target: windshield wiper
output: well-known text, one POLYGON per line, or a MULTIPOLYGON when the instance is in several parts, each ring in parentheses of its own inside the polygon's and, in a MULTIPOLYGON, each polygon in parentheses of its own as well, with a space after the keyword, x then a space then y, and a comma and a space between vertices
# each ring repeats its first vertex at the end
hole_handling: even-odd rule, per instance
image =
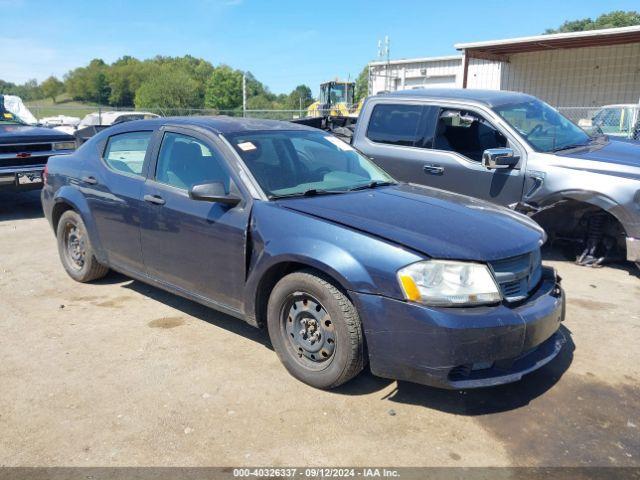
POLYGON ((377 187, 393 185, 397 184, 396 182, 390 181, 381 181, 375 180, 365 184, 356 186, 349 189, 348 191, 355 191, 375 188, 377 187))
POLYGON ((560 147, 555 148, 549 151, 552 152, 557 152, 559 151, 573 149, 573 148, 586 147, 590 145, 592 141, 588 141, 585 143, 576 143, 567 145, 560 147))
POLYGON ((313 189, 309 189, 304 191, 277 195, 269 195, 268 199, 275 199, 293 197, 313 196, 317 195, 340 194, 346 193, 346 190, 335 190, 313 189))

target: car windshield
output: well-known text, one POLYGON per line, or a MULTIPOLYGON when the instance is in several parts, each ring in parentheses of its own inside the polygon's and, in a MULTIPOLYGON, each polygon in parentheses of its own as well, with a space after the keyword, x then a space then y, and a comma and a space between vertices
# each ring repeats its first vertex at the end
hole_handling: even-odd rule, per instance
POLYGON ((356 189, 374 187, 395 183, 391 177, 346 143, 335 137, 320 131, 258 131, 227 136, 229 140, 264 191, 271 198, 298 196, 314 194, 341 193, 356 189))
POLYGON ((5 110, 0 109, 0 122, 5 123, 24 125, 26 125, 26 122, 25 122, 16 115, 12 113, 5 110))
POLYGON ((552 152, 574 147, 586 145, 590 142, 590 137, 580 128, 547 104, 538 100, 499 106, 494 109, 504 120, 521 134, 524 138, 537 152, 552 152))

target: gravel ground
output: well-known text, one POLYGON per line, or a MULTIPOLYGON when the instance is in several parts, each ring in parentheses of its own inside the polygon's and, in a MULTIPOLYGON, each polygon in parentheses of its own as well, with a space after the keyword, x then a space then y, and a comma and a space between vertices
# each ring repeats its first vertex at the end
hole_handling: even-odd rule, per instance
POLYGON ((572 339, 561 355, 547 366, 512 385, 465 392, 447 391, 377 378, 366 372, 335 392, 317 391, 289 377, 270 347, 266 334, 230 317, 114 273, 96 284, 77 284, 67 277, 59 262, 54 237, 41 212, 37 193, 0 195, 0 466, 100 466, 383 465, 406 466, 640 466, 640 280, 634 271, 618 265, 595 270, 578 267, 549 251, 545 262, 558 268, 569 300, 565 330, 572 339))

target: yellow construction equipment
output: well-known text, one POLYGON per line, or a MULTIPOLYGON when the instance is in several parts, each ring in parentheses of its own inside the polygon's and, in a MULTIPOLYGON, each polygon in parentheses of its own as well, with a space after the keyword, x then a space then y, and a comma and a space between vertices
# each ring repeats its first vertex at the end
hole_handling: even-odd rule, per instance
POLYGON ((358 116, 362 102, 357 106, 354 105, 355 91, 355 82, 336 80, 325 82, 320 85, 320 95, 319 100, 310 105, 307 109, 307 117, 324 117, 329 116, 333 117, 342 116, 358 116))

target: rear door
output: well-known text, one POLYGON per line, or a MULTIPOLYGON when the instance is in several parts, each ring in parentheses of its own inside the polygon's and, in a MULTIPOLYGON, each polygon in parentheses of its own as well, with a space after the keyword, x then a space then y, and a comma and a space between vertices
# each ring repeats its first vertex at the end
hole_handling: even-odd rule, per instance
POLYGON ((239 181, 222 153, 226 147, 206 134, 186 128, 172 127, 163 127, 159 133, 161 137, 157 154, 142 192, 144 203, 142 219, 141 238, 145 267, 148 275, 165 283, 237 311, 242 311, 246 263, 246 238, 251 201, 250 197, 238 187, 239 181), (235 207, 190 199, 188 192, 191 185, 214 181, 223 183, 227 191, 243 197, 243 201, 235 207))
POLYGON ((364 140, 367 144, 365 148, 360 145, 356 145, 367 153, 372 159, 386 171, 399 180, 416 183, 423 183, 425 160, 425 154, 424 147, 432 142, 433 134, 428 131, 433 131, 435 118, 438 112, 437 108, 420 104, 400 103, 384 103, 376 105, 373 109, 369 119, 364 140))
POLYGON ((96 225, 100 242, 107 253, 110 266, 128 271, 139 272, 144 271, 140 242, 140 218, 142 207, 141 192, 144 181, 151 140, 154 132, 150 130, 118 133, 109 137, 101 147, 100 160, 95 164, 87 164, 79 183, 86 197, 96 225))

